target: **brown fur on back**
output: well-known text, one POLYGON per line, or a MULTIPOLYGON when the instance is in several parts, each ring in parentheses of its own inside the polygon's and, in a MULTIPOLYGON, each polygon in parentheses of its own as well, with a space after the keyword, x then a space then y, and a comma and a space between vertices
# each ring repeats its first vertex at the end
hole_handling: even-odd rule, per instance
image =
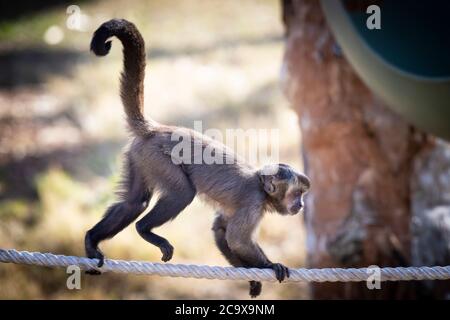
POLYGON ((181 169, 189 179, 199 195, 210 203, 227 211, 234 211, 243 206, 243 201, 258 203, 264 200, 266 196, 260 184, 257 171, 246 163, 224 145, 188 128, 159 126, 151 137, 137 137, 132 144, 132 156, 142 171, 147 178, 148 185, 166 191, 173 190, 164 190, 168 185, 176 189, 177 181, 172 171, 181 169), (224 157, 224 164, 215 164, 195 163, 193 151, 191 155, 190 163, 174 164, 171 158, 171 152, 178 141, 172 141, 172 135, 175 129, 178 136, 182 130, 184 136, 190 139, 192 146, 191 150, 194 150, 194 144, 200 144, 202 152, 212 143, 216 152, 221 152, 224 157), (255 199, 243 198, 242 195, 247 193, 251 197, 256 197, 255 199), (252 189, 252 193, 247 192, 252 189))

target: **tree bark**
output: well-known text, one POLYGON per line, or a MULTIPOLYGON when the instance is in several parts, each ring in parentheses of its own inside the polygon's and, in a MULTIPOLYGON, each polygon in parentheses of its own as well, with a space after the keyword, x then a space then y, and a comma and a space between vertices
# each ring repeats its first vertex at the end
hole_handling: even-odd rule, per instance
MULTIPOLYGON (((286 33, 285 52, 282 73, 282 84, 286 95, 299 116, 300 122, 305 170, 312 182, 312 190, 307 199, 305 218, 307 233, 307 250, 309 267, 319 268, 326 267, 406 266, 416 264, 450 264, 450 195, 450 150, 447 144, 420 132, 391 111, 363 84, 342 55, 327 25, 318 0, 284 0, 283 5, 283 17, 286 33), (444 177, 441 188, 434 194, 423 185, 422 180, 444 177), (427 257, 422 253, 437 239, 448 240, 427 257), (429 236, 423 236, 423 230, 431 230, 429 236), (446 221, 447 227, 437 221, 446 221)), ((364 283, 349 283, 312 284, 312 298, 324 299, 333 298, 413 298, 425 295, 442 297, 450 292, 447 281, 437 289, 435 283, 407 282, 381 283, 381 290, 369 290, 364 283)))

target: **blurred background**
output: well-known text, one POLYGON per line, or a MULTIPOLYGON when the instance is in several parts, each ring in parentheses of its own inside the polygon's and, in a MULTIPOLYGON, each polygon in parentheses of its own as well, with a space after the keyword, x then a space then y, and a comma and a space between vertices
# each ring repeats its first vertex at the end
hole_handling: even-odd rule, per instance
MULTIPOLYGON (((89 53, 89 44, 92 33, 101 23, 114 17, 129 19, 136 24, 145 39, 148 53, 147 76, 145 86, 145 113, 160 122, 192 127, 195 120, 203 120, 203 128, 280 129, 280 160, 303 170, 300 154, 301 140, 296 112, 289 108, 278 83, 283 51, 283 29, 280 3, 276 0, 248 0, 232 1, 210 0, 163 0, 71 1, 55 0, 42 2, 35 1, 3 2, 0 17, 0 247, 74 255, 84 255, 84 233, 99 220, 107 206, 114 201, 114 188, 120 173, 122 151, 127 142, 124 116, 118 93, 118 83, 122 56, 120 43, 115 40, 111 54, 101 60, 89 53)), ((3 264, 0 268, 0 299, 57 299, 126 299, 217 298, 236 299, 248 297, 248 284, 244 281, 197 280, 176 278, 107 274, 100 277, 82 277, 82 289, 69 291, 66 287, 66 270, 3 264)), ((214 210, 195 200, 175 221, 158 229, 175 247, 173 263, 228 265, 215 247, 211 230, 214 210)), ((301 218, 269 215, 263 221, 260 232, 261 245, 272 259, 295 268, 305 266, 305 236, 301 218)), ((140 238, 132 225, 112 240, 106 242, 101 246, 108 258, 159 261, 160 251, 140 238)), ((277 284, 265 283, 261 298, 308 298, 308 288, 302 284, 277 284)))

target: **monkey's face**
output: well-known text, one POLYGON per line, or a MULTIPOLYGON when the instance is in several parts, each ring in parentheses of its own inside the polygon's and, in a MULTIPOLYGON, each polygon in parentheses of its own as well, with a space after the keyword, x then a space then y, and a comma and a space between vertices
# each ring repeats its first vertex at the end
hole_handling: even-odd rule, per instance
POLYGON ((306 175, 296 172, 292 167, 283 164, 267 166, 262 169, 260 175, 264 190, 268 194, 270 205, 279 213, 285 215, 287 214, 294 215, 302 211, 304 204, 303 197, 308 191, 310 187, 310 180, 306 175))

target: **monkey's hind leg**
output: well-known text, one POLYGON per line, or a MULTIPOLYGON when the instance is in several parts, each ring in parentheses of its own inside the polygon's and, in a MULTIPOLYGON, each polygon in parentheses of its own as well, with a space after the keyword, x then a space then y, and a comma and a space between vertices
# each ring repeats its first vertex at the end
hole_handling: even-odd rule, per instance
MULTIPOLYGON (((189 180, 181 170, 177 176, 178 180, 170 186, 166 184, 166 189, 163 194, 149 213, 136 223, 136 228, 141 237, 150 243, 158 247, 162 253, 162 261, 167 262, 172 258, 174 249, 168 240, 152 232, 152 229, 160 226, 173 219, 193 201, 196 191, 189 180)), ((175 167, 171 174, 174 174, 178 168, 175 167)))
MULTIPOLYGON (((151 198, 151 193, 147 187, 142 177, 130 162, 128 162, 125 170, 122 184, 123 190, 120 195, 121 201, 109 207, 104 216, 95 226, 86 233, 85 240, 85 248, 87 257, 99 259, 98 268, 104 264, 104 256, 98 246, 101 241, 114 237, 117 233, 121 231, 138 217, 147 207, 151 198)), ((95 270, 90 270, 86 273, 93 274, 100 274, 95 270)))
MULTIPOLYGON (((214 221, 212 229, 214 233, 215 242, 217 246, 223 255, 230 264, 236 267, 251 267, 244 262, 236 255, 230 249, 226 240, 226 232, 227 222, 219 211, 214 221)), ((262 291, 262 283, 258 281, 249 281, 250 287, 249 291, 249 295, 254 298, 260 295, 262 291)))

